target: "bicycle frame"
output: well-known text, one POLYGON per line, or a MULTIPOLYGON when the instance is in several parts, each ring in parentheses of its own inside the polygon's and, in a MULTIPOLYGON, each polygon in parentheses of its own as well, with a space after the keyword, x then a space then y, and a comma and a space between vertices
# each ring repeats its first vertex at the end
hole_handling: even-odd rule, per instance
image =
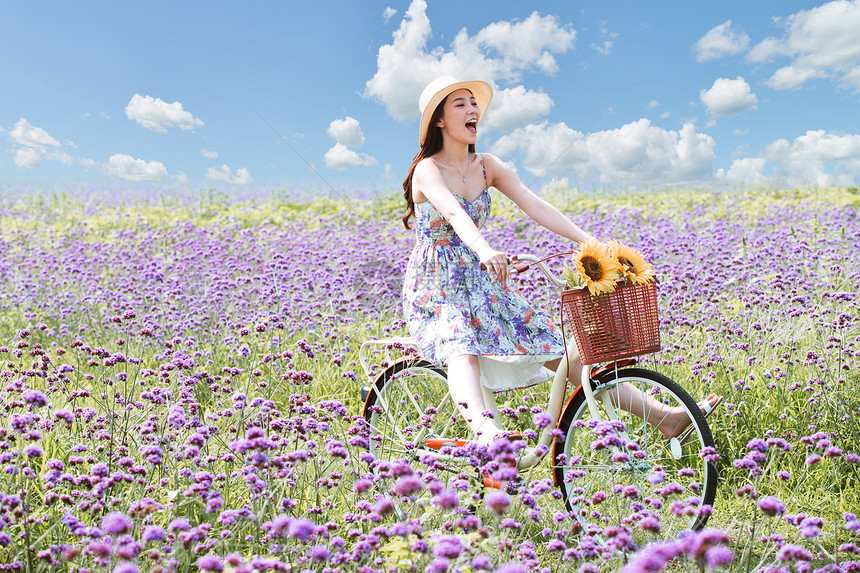
MULTIPOLYGON (((553 378, 546 412, 552 417, 552 423, 542 430, 537 446, 518 459, 517 469, 523 471, 531 468, 540 463, 549 452, 554 441, 553 430, 558 427, 565 403, 567 391, 567 382, 570 365, 577 362, 581 356, 572 337, 566 344, 566 349, 553 378)), ((514 267, 517 273, 525 272, 530 266, 536 265, 554 285, 562 287, 566 285, 566 281, 554 273, 543 263, 544 259, 528 254, 513 257, 514 267)), ((580 387, 574 390, 573 396, 582 389, 593 419, 599 420, 603 417, 600 413, 589 382, 591 368, 582 366, 580 376, 580 387)), ((369 372, 368 357, 364 355, 366 350, 373 346, 383 346, 397 343, 405 345, 414 344, 414 340, 408 337, 395 337, 385 339, 365 341, 359 352, 359 362, 367 375, 369 372)), ((486 405, 495 416, 500 416, 493 393, 486 388, 482 388, 486 405)), ((454 461, 454 457, 431 448, 419 448, 417 453, 431 455, 445 461, 454 461)), ((610 419, 618 420, 612 404, 603 402, 610 419)), ((416 443, 423 443, 424 436, 417 436, 416 443)), ((450 394, 446 394, 443 404, 450 399, 450 394)), ((370 391, 377 391, 373 385, 370 391)))

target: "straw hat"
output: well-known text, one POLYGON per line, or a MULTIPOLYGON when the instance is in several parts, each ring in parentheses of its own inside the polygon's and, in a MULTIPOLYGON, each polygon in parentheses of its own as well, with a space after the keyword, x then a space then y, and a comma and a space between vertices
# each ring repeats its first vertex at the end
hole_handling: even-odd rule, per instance
POLYGON ((463 88, 469 90, 475 98, 481 111, 481 119, 486 112, 493 95, 492 87, 487 83, 479 80, 469 81, 459 81, 449 76, 442 76, 437 78, 425 87, 419 99, 419 109, 422 114, 419 130, 419 145, 423 145, 432 115, 440 102, 453 92, 463 88))

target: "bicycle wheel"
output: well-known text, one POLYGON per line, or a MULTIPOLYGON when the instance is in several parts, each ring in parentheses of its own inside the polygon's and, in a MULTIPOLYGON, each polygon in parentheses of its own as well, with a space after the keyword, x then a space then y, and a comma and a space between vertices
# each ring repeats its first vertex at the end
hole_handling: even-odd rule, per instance
POLYGON ((412 459, 419 450, 425 450, 425 441, 440 438, 464 438, 470 434, 449 394, 445 369, 424 360, 410 360, 393 364, 377 378, 366 399, 363 413, 370 428, 369 450, 378 459, 385 460, 412 459))
POLYGON ((559 427, 564 434, 564 441, 556 445, 554 471, 568 508, 586 531, 591 525, 603 529, 610 525, 627 525, 634 534, 634 540, 643 541, 650 537, 673 538, 684 529, 700 529, 706 522, 715 497, 717 482, 717 464, 702 457, 702 448, 714 446, 712 435, 698 405, 678 384, 659 373, 639 368, 627 368, 608 372, 592 383, 602 420, 610 420, 607 411, 611 407, 624 427, 616 428, 617 440, 604 431, 607 423, 601 424, 603 436, 597 435, 589 408, 582 390, 573 396, 562 415, 559 427), (680 439, 666 439, 654 424, 663 419, 663 407, 683 407, 692 422, 680 439), (629 412, 639 411, 645 419, 629 412), (654 398, 655 402, 645 401, 646 396, 654 398))

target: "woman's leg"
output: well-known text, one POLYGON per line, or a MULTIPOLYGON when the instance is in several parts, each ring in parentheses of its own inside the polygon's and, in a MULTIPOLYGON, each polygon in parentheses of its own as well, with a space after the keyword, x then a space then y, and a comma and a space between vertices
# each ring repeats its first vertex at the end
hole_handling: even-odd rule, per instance
MULTIPOLYGON (((613 405, 621 408, 643 419, 654 426, 667 438, 679 437, 692 422, 683 407, 669 407, 655 399, 654 397, 640 392, 628 382, 620 385, 611 394, 613 405)), ((583 366, 578 359, 570 368, 569 379, 574 382, 579 380, 583 366)), ((546 367, 554 371, 558 368, 561 359, 556 359, 545 363, 546 367)), ((710 394, 706 399, 713 407, 720 398, 715 394, 710 394)))
POLYGON ((477 438, 478 443, 485 445, 489 444, 495 436, 503 432, 495 419, 484 416, 484 412, 490 409, 485 402, 484 393, 480 384, 480 368, 478 356, 465 354, 451 358, 448 367, 448 382, 450 395, 457 405, 460 412, 477 438))

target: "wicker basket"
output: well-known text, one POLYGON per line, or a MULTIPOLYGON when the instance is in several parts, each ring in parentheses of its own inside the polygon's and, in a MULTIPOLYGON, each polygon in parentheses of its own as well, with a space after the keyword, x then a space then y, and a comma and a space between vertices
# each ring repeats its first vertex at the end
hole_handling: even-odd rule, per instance
POLYGON ((561 294, 562 316, 562 329, 566 323, 571 328, 583 365, 612 361, 659 351, 661 348, 655 283, 640 285, 623 283, 612 292, 592 296, 586 288, 566 290, 561 294))

